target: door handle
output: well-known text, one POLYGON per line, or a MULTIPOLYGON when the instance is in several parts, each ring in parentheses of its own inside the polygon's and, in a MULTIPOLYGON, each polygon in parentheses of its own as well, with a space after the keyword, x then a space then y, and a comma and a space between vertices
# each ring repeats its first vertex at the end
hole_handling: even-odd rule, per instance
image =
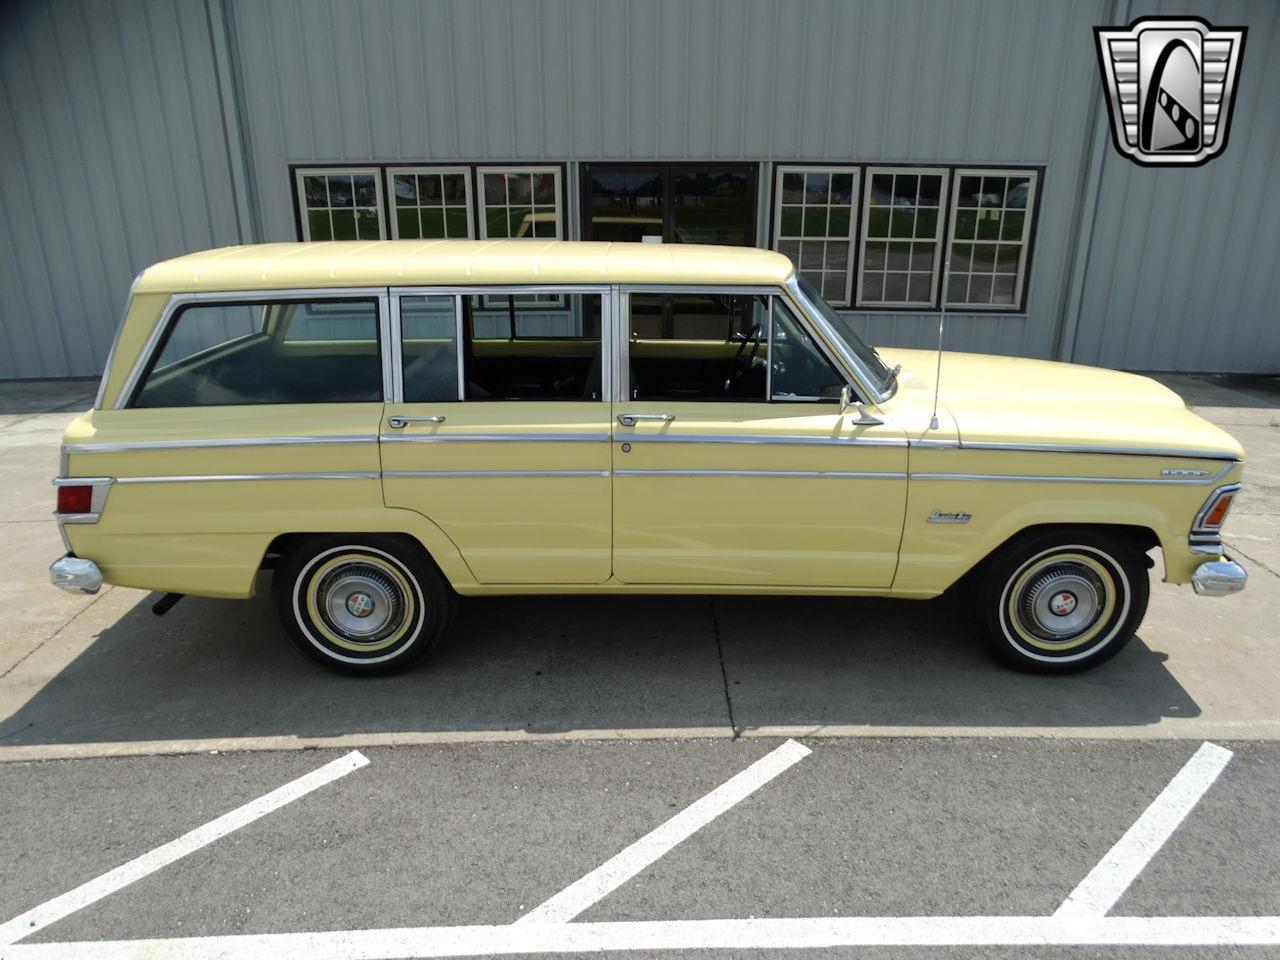
POLYGON ((431 423, 443 423, 447 419, 443 416, 410 416, 395 415, 387 417, 387 423, 390 428, 397 429, 401 429, 410 423, 416 422, 431 423))
POLYGON ((641 422, 661 422, 665 423, 675 421, 675 415, 654 413, 625 413, 618 415, 617 419, 620 424, 624 426, 634 426, 641 422))

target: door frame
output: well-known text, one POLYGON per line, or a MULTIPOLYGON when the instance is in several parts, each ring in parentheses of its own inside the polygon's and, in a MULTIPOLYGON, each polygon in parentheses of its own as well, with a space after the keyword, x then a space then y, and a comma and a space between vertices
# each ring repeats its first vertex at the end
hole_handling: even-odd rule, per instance
POLYGON ((743 246, 753 247, 757 244, 760 169, 757 162, 706 161, 630 161, 611 160, 579 162, 579 237, 584 240, 594 240, 591 220, 590 185, 592 169, 623 168, 661 171, 663 184, 662 231, 662 243, 674 243, 673 231, 672 172, 679 170, 710 172, 746 172, 749 193, 746 206, 747 220, 744 230, 743 246))

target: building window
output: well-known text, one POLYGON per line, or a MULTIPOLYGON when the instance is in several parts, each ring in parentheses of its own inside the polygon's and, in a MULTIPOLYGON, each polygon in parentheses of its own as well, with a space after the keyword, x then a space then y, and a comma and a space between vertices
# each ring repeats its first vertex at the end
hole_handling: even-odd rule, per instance
POLYGON ((393 167, 386 169, 393 207, 391 230, 393 239, 470 239, 473 235, 471 223, 471 173, 468 167, 393 167))
POLYGON ((1021 305, 1026 266, 1026 257, 1037 179, 1035 172, 1014 170, 961 170, 956 171, 957 182, 951 216, 950 257, 947 306, 1013 309, 1021 305))
POLYGON ((382 213, 383 206, 381 178, 378 168, 333 168, 296 170, 296 184, 303 240, 335 240, 380 239, 385 237, 382 213))
POLYGON ((859 171, 856 167, 779 166, 775 173, 774 248, 791 258, 797 269, 834 306, 847 306, 850 302, 855 221, 854 199, 857 195, 859 171))
POLYGON ((502 166, 504 167, 477 167, 479 183, 479 225, 481 239, 516 238, 540 238, 557 239, 562 237, 562 189, 560 167, 502 166))
POLYGON ((933 307, 937 293, 941 242, 942 217, 948 170, 935 168, 899 168, 871 167, 867 169, 863 198, 862 254, 859 273, 857 302, 858 306, 933 307))

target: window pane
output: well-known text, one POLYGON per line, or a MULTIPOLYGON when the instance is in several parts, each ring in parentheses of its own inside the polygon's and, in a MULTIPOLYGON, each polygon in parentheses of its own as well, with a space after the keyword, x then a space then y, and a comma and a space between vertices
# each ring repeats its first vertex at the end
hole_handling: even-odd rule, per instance
POLYGON ((677 167, 670 175, 672 195, 672 238, 674 242, 749 245, 754 241, 747 233, 754 205, 747 170, 690 171, 677 167))
POLYGON ((554 205, 556 201, 555 192, 555 178, 553 174, 547 173, 533 174, 533 203, 541 205, 554 205))
POLYGON ((811 204, 820 204, 824 205, 828 203, 830 191, 830 175, 826 173, 810 172, 806 174, 806 191, 805 202, 811 204))
POLYGON ((999 239, 1001 222, 1001 211, 995 210, 980 210, 978 214, 977 227, 977 240, 994 240, 999 239))
POLYGON ((355 206, 370 207, 377 205, 377 195, 374 176, 369 175, 358 175, 353 177, 355 206))
POLYGON ((324 177, 317 176, 305 176, 303 180, 304 186, 305 206, 310 207, 326 207, 328 203, 328 195, 324 177))
POLYGON ((782 175, 782 203, 787 204, 798 204, 804 201, 804 174, 796 172, 787 172, 782 175))
POLYGON ((847 205, 852 204, 853 175, 849 173, 836 173, 831 177, 831 203, 836 204, 842 204, 847 205))
POLYGON ((804 208, 804 237, 825 237, 827 233, 827 210, 826 206, 804 208))
POLYGON ((960 184, 958 196, 958 207, 973 207, 978 205, 978 199, 981 192, 981 177, 965 176, 960 178, 960 184))
POLYGON ((1022 240, 1025 214, 1021 211, 1005 211, 1003 218, 1003 224, 1001 230, 1001 238, 1007 240, 1022 240))
POLYGON ((465 207, 446 209, 444 216, 445 218, 446 237, 464 239, 468 238, 468 213, 465 207))
POLYGON ((1011 208, 1025 209, 1028 202, 1030 186, 1030 177, 1011 177, 1008 182, 1008 189, 1005 200, 1006 207, 1011 208))
POLYGON ((418 194, 417 183, 419 178, 412 175, 395 175, 393 179, 393 190, 397 206, 412 205, 418 203, 418 194))
POLYGON ((890 210, 885 208, 873 208, 869 213, 867 236, 875 238, 885 238, 889 237, 890 217, 890 210))
POLYGON ((483 192, 485 205, 505 205, 507 201, 507 191, 505 175, 497 173, 486 173, 483 177, 483 192))
POLYGON ((982 191, 979 198, 981 206, 1000 207, 1004 205, 1005 177, 984 177, 982 181, 982 191))
POLYGON ((444 174, 442 178, 443 186, 443 197, 446 205, 466 205, 466 175, 461 173, 444 174))
POLYGON ((486 238, 532 239, 536 237, 554 237, 560 234, 560 211, 555 205, 555 174, 526 169, 482 173, 483 199, 481 214, 482 236, 486 238))
POLYGON ((332 239, 332 231, 328 209, 308 211, 309 239, 315 241, 332 239))
POLYGON ((918 193, 918 177, 913 175, 896 175, 894 186, 894 204, 900 206, 915 207, 918 193))
POLYGON ((883 270, 886 264, 888 244, 883 242, 869 242, 866 246, 864 257, 864 266, 869 269, 876 270, 883 270))
POLYGON ((591 232, 592 238, 598 240, 640 242, 644 236, 662 237, 663 231, 664 186, 661 172, 655 168, 612 168, 592 169, 590 182, 591 232))
POLYGON ((883 300, 884 280, 884 274, 879 272, 863 272, 862 297, 867 302, 878 302, 883 300))
POLYGON ((333 228, 333 237, 337 240, 350 240, 357 239, 355 213, 353 209, 335 209, 331 213, 333 228))
POLYGON ((356 211, 357 234, 359 239, 379 239, 381 235, 378 209, 373 209, 361 209, 356 211))
POLYGON ((845 380, 837 373, 792 312, 780 298, 773 297, 773 335, 772 352, 769 357, 772 400, 789 402, 826 400, 838 402, 845 380))
POLYGON ((442 209, 424 208, 421 211, 421 238, 445 238, 444 219, 444 213, 442 209))
POLYGON ((781 236, 797 237, 803 235, 803 207, 795 206, 783 206, 781 220, 781 236))
POLYGON ((330 176, 328 180, 330 205, 334 207, 353 207, 353 197, 352 178, 348 176, 330 176))
POLYGON ((919 205, 924 206, 938 206, 940 202, 942 181, 941 175, 923 175, 920 179, 919 205))
POLYGON ((684 293, 680 294, 633 294, 630 298, 630 354, 631 398, 718 401, 764 400, 767 377, 767 298, 749 295, 684 293))
POLYGON ((992 276, 983 274, 975 274, 970 278, 969 297, 969 302, 973 304, 989 304, 991 299, 992 285, 992 276))
POLYGON ((909 300, 916 303, 931 302, 931 291, 932 273, 918 273, 912 272, 909 277, 908 292, 909 300))
POLYGON ((898 238, 910 238, 914 236, 915 226, 914 210, 895 208, 892 213, 891 236, 898 238))
POLYGON ((916 211, 915 234, 916 238, 927 238, 932 239, 937 237, 938 227, 938 208, 921 208, 916 211))
POLYGON ((908 277, 907 273, 890 272, 885 275, 884 301, 889 302, 903 302, 907 300, 908 277))
POLYGON ((954 236, 958 239, 971 239, 975 236, 977 220, 977 211, 970 209, 959 209, 957 211, 954 228, 954 236))
POLYGON ((911 253, 910 268, 914 271, 931 271, 933 266, 934 252, 934 243, 916 243, 911 245, 911 253))
POLYGON ((996 274, 993 282, 992 303, 1006 305, 1013 305, 1016 282, 1016 276, 996 274))
POLYGON ((522 174, 509 174, 507 178, 508 194, 508 204, 532 204, 532 175, 522 174))
POLYGON ((464 324, 471 333, 464 358, 465 397, 469 400, 600 400, 602 395, 601 295, 566 292, 536 297, 487 294, 462 297, 464 324))
POLYGON ((890 270, 910 270, 912 243, 892 242, 887 245, 888 251, 886 261, 886 268, 890 270))
POLYGON ((376 301, 347 300, 188 306, 181 309, 166 334, 158 358, 147 372, 133 406, 168 407, 353 402, 382 402, 382 379, 376 301))
POLYGON ((459 398, 455 301, 453 296, 421 296, 400 298, 403 366, 404 398, 406 402, 437 402, 455 400, 459 398))
POLYGON ((441 177, 436 174, 424 174, 417 177, 421 192, 421 204, 437 206, 441 205, 443 201, 441 186, 441 177))

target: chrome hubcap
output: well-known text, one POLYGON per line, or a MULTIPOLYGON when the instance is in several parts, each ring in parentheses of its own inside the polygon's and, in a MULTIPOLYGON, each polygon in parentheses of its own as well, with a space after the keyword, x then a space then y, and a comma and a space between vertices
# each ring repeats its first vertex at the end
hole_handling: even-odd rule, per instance
POLYGON ((1073 563, 1056 563, 1032 580, 1025 590, 1019 606, 1025 626, 1043 640, 1064 641, 1078 635, 1091 626, 1099 615, 1104 603, 1104 587, 1096 573, 1085 566, 1073 563))
POLYGON ((377 642, 396 630, 403 615, 403 604, 397 587, 391 578, 371 564, 354 563, 337 567, 326 575, 318 590, 321 610, 334 630, 356 642, 377 642))

